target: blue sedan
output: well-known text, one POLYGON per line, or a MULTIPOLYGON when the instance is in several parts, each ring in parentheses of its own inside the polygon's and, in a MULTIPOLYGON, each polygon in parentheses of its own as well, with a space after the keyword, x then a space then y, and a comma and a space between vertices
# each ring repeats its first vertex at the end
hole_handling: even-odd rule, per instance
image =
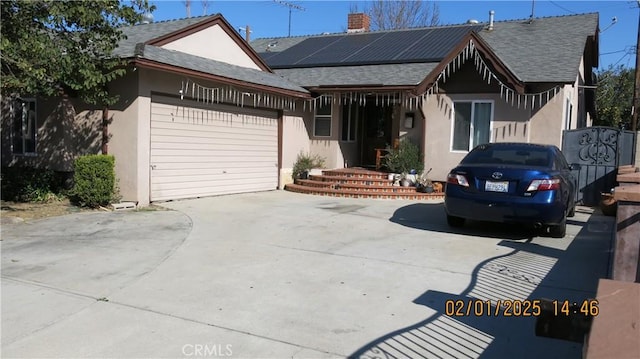
POLYGON ((546 230, 551 237, 563 238, 566 233, 566 218, 575 215, 575 180, 570 171, 574 168, 568 164, 564 156, 556 146, 524 143, 491 143, 477 146, 465 156, 458 166, 451 170, 448 175, 445 193, 445 206, 448 224, 453 227, 463 226, 466 219, 506 223, 511 222, 527 224, 546 230))

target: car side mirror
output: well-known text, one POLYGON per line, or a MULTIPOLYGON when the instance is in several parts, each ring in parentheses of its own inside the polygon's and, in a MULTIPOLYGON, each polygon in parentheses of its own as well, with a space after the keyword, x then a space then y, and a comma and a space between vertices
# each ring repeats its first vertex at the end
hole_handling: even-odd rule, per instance
POLYGON ((577 163, 574 163, 569 166, 570 171, 571 170, 579 170, 581 169, 581 165, 577 163))

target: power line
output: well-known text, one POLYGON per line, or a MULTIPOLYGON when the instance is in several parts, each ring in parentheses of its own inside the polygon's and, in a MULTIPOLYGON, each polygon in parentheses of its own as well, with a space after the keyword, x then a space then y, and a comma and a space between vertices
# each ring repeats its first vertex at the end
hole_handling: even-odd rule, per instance
POLYGON ((600 53, 601 56, 606 55, 608 55, 622 52, 626 52, 629 50, 626 48, 624 49, 615 51, 604 53, 600 53))
POLYGON ((571 14, 577 14, 577 13, 562 6, 558 4, 557 5, 554 1, 550 1, 548 2, 559 8, 570 13, 571 14))

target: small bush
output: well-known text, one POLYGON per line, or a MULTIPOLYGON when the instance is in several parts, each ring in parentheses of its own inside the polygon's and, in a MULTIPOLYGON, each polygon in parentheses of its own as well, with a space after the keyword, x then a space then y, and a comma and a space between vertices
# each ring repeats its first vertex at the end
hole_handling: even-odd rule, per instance
POLYGON ((115 161, 113 156, 109 155, 86 155, 78 158, 75 162, 74 187, 71 196, 71 201, 78 205, 95 208, 96 207, 108 205, 114 199, 116 186, 114 165, 115 161))
POLYGON ((301 152, 298 155, 293 167, 292 176, 293 179, 299 179, 302 173, 310 170, 313 168, 324 168, 325 164, 325 159, 318 155, 312 155, 308 153, 306 154, 301 152))
POLYGON ((65 197, 64 180, 63 174, 49 170, 26 167, 3 167, 1 177, 1 186, 2 200, 20 202, 47 202, 61 200, 65 197))
POLYGON ((423 159, 418 146, 407 140, 402 140, 397 149, 388 149, 388 153, 384 158, 384 165, 390 172, 397 173, 408 173, 412 170, 416 170, 416 173, 420 173, 423 171, 424 167, 423 159))

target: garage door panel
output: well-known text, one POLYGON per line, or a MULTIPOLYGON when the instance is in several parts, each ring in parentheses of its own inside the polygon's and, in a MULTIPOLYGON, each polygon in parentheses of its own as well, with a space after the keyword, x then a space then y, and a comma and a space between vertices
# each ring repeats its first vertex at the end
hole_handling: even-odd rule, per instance
MULTIPOLYGON (((225 170, 247 170, 248 167, 254 167, 256 168, 269 165, 263 162, 246 160, 241 162, 237 161, 232 161, 222 162, 218 161, 204 162, 166 162, 155 164, 154 172, 157 171, 174 170, 178 171, 191 170, 200 170, 204 172, 207 170, 216 170, 220 171, 225 170)), ((276 162, 270 165, 276 167, 276 162)))
MULTIPOLYGON (((194 148, 197 146, 209 146, 212 144, 220 145, 241 146, 246 145, 247 138, 238 139, 218 138, 213 141, 211 139, 198 137, 177 137, 173 138, 168 136, 151 136, 153 144, 152 148, 162 149, 163 148, 167 149, 174 148, 194 148)), ((252 143, 264 146, 273 147, 273 141, 278 139, 267 137, 261 137, 259 138, 251 139, 252 143)))
POLYGON ((152 191, 151 195, 155 201, 161 201, 192 198, 211 196, 224 195, 232 194, 255 192, 272 190, 271 188, 267 189, 258 187, 254 188, 250 187, 246 187, 244 191, 238 192, 237 187, 233 186, 226 187, 222 186, 206 188, 201 188, 196 192, 188 192, 184 190, 172 190, 152 191))
MULTIPOLYGON (((270 149, 268 147, 253 149, 255 148, 241 149, 222 146, 218 146, 214 149, 156 149, 154 151, 154 157, 195 157, 193 158, 202 157, 227 157, 236 158, 249 157, 265 157, 273 154, 268 153, 270 149)), ((272 152, 277 154, 277 151, 272 152)), ((212 147, 216 147, 214 144, 212 147)))
MULTIPOLYGON (((156 168, 162 168, 164 163, 180 163, 184 162, 189 163, 197 162, 210 163, 240 163, 247 166, 242 166, 246 168, 253 162, 258 162, 262 163, 272 158, 272 153, 268 152, 262 152, 252 158, 248 158, 228 156, 201 156, 189 158, 184 158, 184 156, 151 156, 152 165, 156 168)), ((274 159, 273 164, 278 162, 274 159)))
POLYGON ((183 100, 166 98, 159 102, 157 96, 153 96, 152 100, 154 105, 152 109, 152 114, 166 118, 175 117, 176 120, 181 120, 185 121, 196 116, 193 114, 208 113, 212 117, 218 116, 221 118, 226 118, 234 116, 257 117, 267 119, 277 119, 277 114, 272 111, 266 111, 247 107, 241 108, 236 106, 219 104, 204 104, 200 102, 196 102, 185 99, 183 100), (171 102, 174 104, 164 103, 164 102, 171 102))
MULTIPOLYGON (((264 175, 264 172, 260 173, 243 173, 239 172, 235 173, 231 172, 232 173, 219 173, 208 175, 203 175, 199 174, 193 175, 186 174, 186 175, 163 176, 158 178, 155 183, 159 187, 176 189, 174 188, 194 188, 211 186, 211 183, 215 183, 216 186, 224 184, 235 184, 239 181, 241 181, 243 185, 254 184, 259 184, 266 180, 271 180, 272 176, 264 175)), ((273 188, 269 187, 271 189, 275 189, 275 185, 273 188)))
POLYGON ((152 102, 151 129, 151 200, 153 201, 268 190, 276 189, 278 182, 278 170, 277 166, 278 152, 277 117, 275 112, 234 108, 222 106, 215 110, 195 109, 152 102), (221 109, 232 110, 226 113, 221 109))
POLYGON ((241 121, 219 122, 213 122, 205 123, 197 122, 191 123, 169 122, 160 122, 154 121, 152 131, 171 130, 170 134, 174 131, 197 132, 203 131, 207 132, 236 133, 234 130, 241 128, 247 132, 254 131, 258 133, 270 133, 270 128, 277 125, 277 121, 271 120, 261 123, 246 123, 241 121))
POLYGON ((192 168, 188 169, 165 169, 161 170, 155 169, 158 173, 155 183, 162 183, 167 176, 181 181, 186 176, 198 176, 205 177, 217 175, 223 175, 227 176, 237 174, 241 176, 261 176, 265 172, 270 170, 270 167, 257 167, 251 172, 243 168, 230 168, 227 167, 223 168, 195 169, 192 168))
POLYGON ((257 138, 265 137, 266 138, 273 138, 274 134, 269 128, 252 129, 232 128, 228 127, 215 129, 209 128, 204 128, 198 129, 194 124, 191 129, 183 129, 157 128, 155 127, 151 128, 151 136, 174 136, 206 138, 228 138, 241 139, 250 137, 257 138))

